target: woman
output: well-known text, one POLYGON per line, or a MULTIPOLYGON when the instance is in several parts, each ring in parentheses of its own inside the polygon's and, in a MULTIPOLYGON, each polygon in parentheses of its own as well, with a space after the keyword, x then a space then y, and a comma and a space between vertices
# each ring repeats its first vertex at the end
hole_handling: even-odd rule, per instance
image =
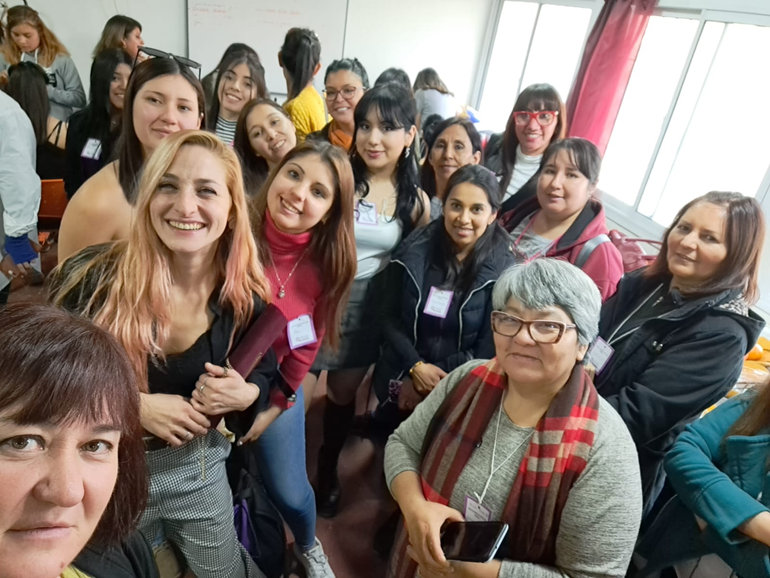
POLYGON ((241 436, 267 402, 269 388, 277 370, 272 349, 248 377, 224 366, 228 352, 252 318, 259 315, 270 293, 251 233, 239 164, 235 154, 212 133, 185 130, 163 141, 146 163, 138 190, 132 228, 128 240, 88 248, 60 265, 52 275, 52 302, 77 311, 109 330, 123 344, 137 371, 142 398, 141 426, 150 434, 145 440, 150 478, 149 502, 139 526, 151 536, 164 535, 180 550, 193 574, 199 578, 255 576, 259 574, 244 548, 238 543, 232 521, 232 499, 225 471, 225 461, 230 452, 230 442, 211 425, 210 418, 227 414, 227 427, 241 436))
POLYGON ((288 31, 278 56, 279 62, 285 76, 288 99, 283 106, 296 128, 298 141, 302 143, 307 135, 322 129, 327 124, 327 119, 323 99, 313 85, 313 79, 320 70, 321 43, 313 30, 301 28, 293 28, 288 31))
POLYGON ((494 355, 490 318, 492 287, 499 277, 513 262, 508 235, 496 222, 499 205, 499 190, 494 174, 484 167, 469 165, 458 169, 450 179, 443 219, 413 233, 393 254, 391 266, 400 270, 402 280, 397 310, 385 319, 384 345, 371 379, 381 405, 376 415, 382 410, 395 415, 395 407, 408 412, 450 372, 471 359, 486 359, 494 355), (394 382, 401 382, 400 388, 393 386, 394 382))
POLYGON ((36 172, 41 179, 62 179, 66 170, 64 146, 68 130, 65 122, 50 116, 51 107, 47 91, 47 77, 42 68, 31 62, 21 62, 10 67, 7 93, 18 102, 32 123, 37 143, 36 172))
POLYGON ((256 453, 259 472, 271 498, 290 528, 295 539, 295 553, 310 576, 334 576, 316 534, 316 506, 313 491, 307 477, 305 450, 304 392, 301 384, 324 341, 333 346, 338 345, 342 313, 356 270, 353 229, 354 183, 349 161, 343 151, 325 142, 308 141, 287 154, 272 174, 265 187, 265 193, 253 200, 257 239, 264 255, 269 255, 266 271, 277 306, 289 321, 287 330, 274 345, 287 389, 275 388, 271 393, 270 408, 260 414, 244 442, 257 438, 256 453))
POLYGON ((401 86, 391 83, 368 90, 355 109, 355 145, 350 154, 358 197, 355 216, 355 232, 357 271, 343 323, 341 346, 334 355, 320 355, 314 367, 318 371, 328 369, 323 445, 319 453, 318 481, 316 490, 317 510, 322 517, 333 517, 336 513, 340 497, 337 462, 354 417, 356 392, 369 368, 376 360, 380 343, 377 328, 380 309, 390 310, 384 302, 395 297, 395 293, 384 271, 396 246, 416 228, 429 222, 428 198, 419 188, 414 139, 416 133, 414 100, 401 86))
POLYGON ((47 28, 40 18, 38 12, 27 6, 18 5, 10 8, 7 13, 7 22, 8 38, 2 46, 4 59, 0 57, 0 74, 8 66, 28 61, 38 64, 45 72, 47 79, 47 91, 51 104, 51 115, 59 120, 66 121, 73 111, 86 105, 86 96, 76 67, 65 47, 51 30, 47 28))
POLYGON ((229 58, 233 53, 237 52, 246 51, 252 53, 261 66, 261 61, 257 53, 249 46, 243 43, 233 43, 228 46, 216 68, 206 75, 201 81, 204 89, 205 100, 208 104, 214 100, 217 87, 217 78, 223 61, 229 58))
POLYGON ((0 310, 0 448, 0 482, 4 488, 0 500, 0 556, 3 578, 50 578, 83 576, 82 570, 93 578, 111 578, 116 575, 104 570, 97 574, 90 569, 97 555, 104 564, 134 568, 122 576, 157 577, 150 549, 139 535, 132 535, 145 504, 147 486, 134 370, 120 345, 108 333, 89 322, 52 307, 21 302, 0 310))
POLYGON ((70 117, 66 141, 66 167, 64 179, 67 195, 70 200, 84 182, 99 171, 111 159, 116 139, 120 133, 125 94, 134 61, 123 48, 111 48, 98 53, 93 60, 90 75, 90 98, 87 106, 70 117))
POLYGON ((394 83, 399 84, 413 96, 412 84, 408 74, 402 69, 391 67, 381 73, 376 80, 374 86, 380 86, 387 83, 394 83))
POLYGON ((332 119, 324 128, 309 135, 308 138, 320 138, 349 151, 353 143, 353 135, 355 131, 354 111, 365 91, 369 89, 369 80, 366 71, 357 58, 350 59, 334 60, 327 68, 325 76, 325 89, 324 93, 327 108, 332 119))
POLYGON ((247 103, 242 110, 238 121, 233 148, 237 152, 242 164, 247 195, 253 198, 258 194, 267 179, 268 175, 297 144, 296 131, 289 116, 282 107, 269 99, 256 99, 247 103))
POLYGON ((543 154, 550 144, 565 137, 567 130, 566 108, 555 88, 548 84, 535 84, 528 87, 520 94, 515 103, 504 133, 492 136, 485 149, 484 164, 501 177, 500 185, 503 196, 502 214, 515 208, 524 201, 535 195, 537 176, 543 154))
POLYGON ((432 132, 432 137, 424 139, 428 144, 426 159, 421 168, 421 184, 422 188, 430 198, 431 220, 437 219, 441 216, 449 178, 461 167, 471 164, 480 164, 482 151, 480 135, 472 122, 467 119, 453 117, 440 122, 432 132))
POLYGON ((770 388, 765 384, 759 389, 731 399, 687 426, 666 456, 665 469, 677 494, 663 509, 637 550, 648 559, 644 574, 687 560, 715 553, 731 567, 738 576, 770 577, 770 513, 767 490, 767 461, 770 454, 770 388))
POLYGON ((540 260, 512 267, 500 277, 492 293, 495 359, 471 361, 446 376, 389 439, 385 452, 385 475, 404 518, 389 566, 388 577, 413 577, 434 578, 451 571, 453 576, 472 577, 554 576, 590 577, 624 577, 632 553, 640 521, 641 503, 638 466, 632 440, 617 413, 598 395, 582 364, 589 345, 596 335, 600 309, 599 291, 588 277, 572 265, 558 260, 540 260), (443 522, 491 520, 508 523, 510 531, 493 561, 483 564, 446 562, 439 543, 443 522), (559 460, 537 458, 542 455, 559 456, 559 460))
POLYGON ((172 58, 153 58, 140 63, 132 73, 125 93, 121 136, 116 145, 116 160, 108 164, 83 184, 66 208, 59 233, 58 258, 60 263, 73 254, 88 246, 128 237, 132 206, 135 200, 137 180, 145 160, 165 137, 181 130, 199 129, 204 119, 204 99, 201 84, 188 67, 172 58))
POLYGON ((756 342, 765 323, 748 308, 758 297, 757 278, 765 229, 763 212, 755 200, 736 193, 712 192, 693 200, 681 209, 664 236, 661 251, 652 265, 624 276, 615 295, 603 305, 600 329, 601 342, 591 360, 597 371, 596 384, 598 391, 618 412, 627 424, 639 452, 646 514, 664 483, 663 458, 684 426, 702 411, 720 399, 735 383, 740 373, 744 357, 756 342))
POLYGON ((256 98, 263 99, 269 98, 265 82, 264 71, 255 53, 249 50, 233 51, 223 59, 219 66, 216 84, 217 88, 208 110, 208 129, 213 131, 227 144, 232 146, 234 140, 238 118, 246 103, 256 98))
POLYGON ((618 249, 610 241, 596 244, 595 238, 608 234, 603 206, 595 197, 601 166, 601 156, 597 148, 588 139, 568 138, 551 145, 543 155, 542 166, 537 181, 536 196, 521 203, 517 208, 502 216, 501 221, 514 240, 514 252, 526 261, 540 257, 562 258, 583 269, 596 283, 604 301, 613 295, 624 271, 622 257, 618 249))
POLYGON ((427 68, 420 71, 415 80, 413 88, 417 109, 417 122, 418 130, 422 125, 422 120, 433 114, 437 114, 446 119, 454 117, 457 112, 458 107, 453 94, 448 89, 434 68, 427 68))
POLYGON ((98 55, 107 50, 122 49, 130 56, 132 62, 136 60, 138 55, 139 49, 145 45, 141 35, 142 31, 142 27, 140 23, 134 19, 124 15, 115 15, 110 18, 105 25, 100 38, 93 52, 93 58, 96 59, 98 55))

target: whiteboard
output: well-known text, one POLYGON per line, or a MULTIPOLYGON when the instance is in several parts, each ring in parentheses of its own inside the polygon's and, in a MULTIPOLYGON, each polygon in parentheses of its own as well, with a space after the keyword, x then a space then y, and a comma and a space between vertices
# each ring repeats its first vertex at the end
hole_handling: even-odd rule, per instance
POLYGON ((206 75, 216 67, 224 51, 231 43, 240 42, 247 44, 256 50, 264 66, 267 86, 272 95, 286 95, 286 84, 277 56, 287 31, 294 27, 309 28, 315 31, 321 42, 321 72, 316 76, 315 85, 319 90, 323 90, 323 71, 333 60, 342 58, 344 45, 348 0, 188 0, 188 27, 189 57, 202 64, 202 74, 206 75))

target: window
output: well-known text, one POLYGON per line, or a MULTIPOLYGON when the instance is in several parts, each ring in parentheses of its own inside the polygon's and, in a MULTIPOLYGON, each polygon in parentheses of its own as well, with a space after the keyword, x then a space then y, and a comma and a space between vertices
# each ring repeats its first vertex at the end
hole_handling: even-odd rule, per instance
POLYGON ((552 84, 565 101, 579 62, 592 14, 592 8, 527 1, 508 1, 503 2, 498 22, 491 54, 481 93, 480 115, 482 124, 480 128, 500 132, 504 129, 516 98, 521 90, 534 83, 546 82, 552 84))

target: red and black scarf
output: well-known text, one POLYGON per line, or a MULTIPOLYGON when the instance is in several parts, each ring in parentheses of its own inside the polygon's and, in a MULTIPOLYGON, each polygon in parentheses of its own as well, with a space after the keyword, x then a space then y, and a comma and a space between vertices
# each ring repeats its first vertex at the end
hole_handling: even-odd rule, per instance
MULTIPOLYGON (((564 387, 558 393, 535 429, 506 502, 501 521, 509 523, 507 557, 516 561, 552 565, 555 561, 555 545, 562 513, 571 489, 586 466, 595 438, 599 404, 598 393, 581 365, 576 365, 564 387)), ((422 452, 421 473, 423 491, 427 500, 447 505, 460 475, 499 407, 507 384, 507 377, 495 358, 472 370, 449 394, 436 413, 429 427, 422 452)), ((408 538, 402 523, 397 536, 388 571, 388 578, 413 578, 418 567, 406 553, 408 538)))

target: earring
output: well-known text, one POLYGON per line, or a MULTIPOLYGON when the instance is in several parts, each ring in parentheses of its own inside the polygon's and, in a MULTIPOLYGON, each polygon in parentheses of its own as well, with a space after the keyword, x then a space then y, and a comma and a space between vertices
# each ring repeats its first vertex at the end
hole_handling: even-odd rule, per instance
POLYGON ((410 150, 409 147, 405 147, 405 157, 403 158, 409 158, 410 154, 410 150))

